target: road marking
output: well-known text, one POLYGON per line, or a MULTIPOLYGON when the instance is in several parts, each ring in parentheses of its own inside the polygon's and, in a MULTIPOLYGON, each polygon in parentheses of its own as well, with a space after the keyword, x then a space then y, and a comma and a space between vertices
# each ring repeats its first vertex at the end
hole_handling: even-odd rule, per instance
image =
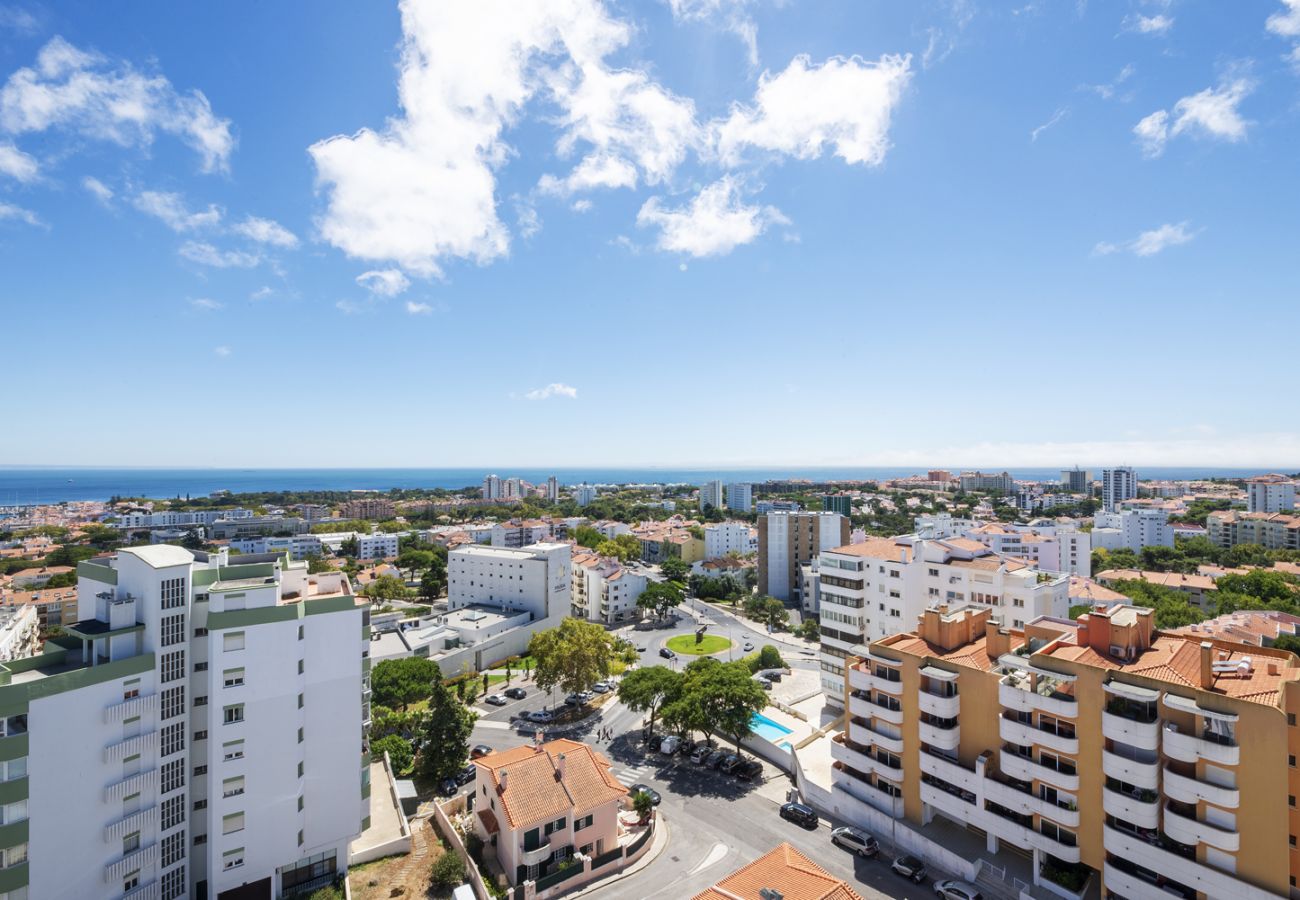
POLYGON ((728 854, 728 846, 722 843, 715 843, 703 860, 687 873, 689 875, 694 875, 707 868, 721 861, 728 854))
POLYGON ((475 722, 475 728, 479 727, 493 729, 508 730, 512 730, 510 722, 501 722, 493 720, 481 719, 475 722))

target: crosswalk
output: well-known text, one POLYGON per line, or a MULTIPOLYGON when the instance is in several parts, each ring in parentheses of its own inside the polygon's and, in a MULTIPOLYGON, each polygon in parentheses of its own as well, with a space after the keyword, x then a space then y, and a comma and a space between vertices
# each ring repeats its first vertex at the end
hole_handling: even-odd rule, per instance
POLYGON ((648 763, 644 763, 636 766, 628 766, 614 771, 615 776, 620 782, 626 786, 643 782, 648 774, 654 770, 654 766, 648 763))

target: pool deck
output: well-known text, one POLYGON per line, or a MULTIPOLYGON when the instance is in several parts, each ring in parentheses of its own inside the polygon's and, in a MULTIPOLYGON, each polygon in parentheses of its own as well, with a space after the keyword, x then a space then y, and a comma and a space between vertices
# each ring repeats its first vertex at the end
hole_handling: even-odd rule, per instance
POLYGON ((776 740, 772 740, 765 735, 755 732, 761 737, 778 746, 788 742, 792 746, 796 746, 802 740, 810 735, 814 729, 810 723, 773 706, 769 706, 762 710, 761 715, 782 728, 788 729, 789 733, 776 740))

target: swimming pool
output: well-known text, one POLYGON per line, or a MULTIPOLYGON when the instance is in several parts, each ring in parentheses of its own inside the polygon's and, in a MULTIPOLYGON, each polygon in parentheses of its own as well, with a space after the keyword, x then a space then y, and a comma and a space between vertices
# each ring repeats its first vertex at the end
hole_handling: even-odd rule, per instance
POLYGON ((751 731, 756 735, 774 744, 781 745, 782 740, 792 733, 792 729, 786 727, 756 712, 750 720, 751 731))

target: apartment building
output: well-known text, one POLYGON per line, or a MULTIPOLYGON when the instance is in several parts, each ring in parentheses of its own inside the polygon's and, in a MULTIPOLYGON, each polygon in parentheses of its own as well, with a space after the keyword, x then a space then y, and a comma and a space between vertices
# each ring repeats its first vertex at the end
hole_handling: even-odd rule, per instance
POLYGON ((959 480, 960 489, 965 492, 974 491, 985 491, 1009 495, 1015 493, 1015 485, 1014 480, 1008 472, 996 473, 986 473, 978 471, 961 473, 959 480))
POLYGON ((395 518, 396 513, 395 505, 391 500, 380 498, 358 498, 346 502, 341 505, 341 517, 345 519, 370 519, 383 520, 395 518))
POLYGON ((756 552, 758 547, 757 529, 745 522, 725 522, 704 525, 704 559, 717 559, 733 553, 743 555, 756 552))
POLYGON ((774 500, 769 499, 756 501, 755 510, 759 516, 778 511, 793 512, 798 511, 802 508, 800 502, 789 500, 774 500))
POLYGON ((821 553, 818 564, 821 681, 827 704, 838 705, 842 685, 844 661, 868 644, 900 632, 932 605, 968 603, 990 610, 1017 627, 1040 616, 1066 616, 1069 610, 1070 574, 1044 572, 1021 560, 1001 557, 982 544, 968 538, 929 540, 911 534, 892 538, 874 538, 821 553))
POLYGON ((953 517, 950 513, 938 513, 918 516, 913 520, 918 536, 938 539, 965 536, 981 524, 975 520, 970 518, 953 517))
POLYGON ((547 622, 564 617, 571 610, 572 574, 570 546, 562 543, 540 543, 517 549, 468 544, 457 547, 448 554, 448 610, 454 610, 473 605, 495 608, 504 612, 525 611, 531 613, 533 622, 547 622))
POLYGON ((1109 569, 1096 574, 1097 581, 1106 585, 1114 585, 1120 582, 1135 580, 1176 590, 1185 594, 1190 602, 1203 610, 1211 611, 1215 609, 1217 601, 1217 587, 1215 578, 1200 574, 1150 571, 1129 569, 1109 569))
POLYGON ((758 522, 759 583, 758 592, 785 601, 795 600, 802 567, 823 551, 848 544, 850 537, 850 521, 837 513, 818 511, 797 512, 789 511, 773 511, 760 516, 758 522))
POLYGON ((1138 482, 1136 470, 1131 467, 1116 467, 1102 469, 1102 489, 1103 509, 1107 512, 1115 512, 1123 501, 1137 497, 1138 490, 1137 486, 1138 482))
POLYGON ((648 581, 646 576, 635 572, 622 565, 617 558, 602 557, 592 552, 582 552, 573 556, 572 567, 571 616, 608 625, 630 622, 640 618, 636 600, 645 591, 648 581))
POLYGON ((699 493, 699 507, 702 511, 707 505, 717 509, 722 509, 724 505, 724 483, 720 480, 711 480, 700 486, 699 493))
POLYGON ((997 554, 1021 558, 1031 563, 1038 569, 1048 572, 1065 572, 1086 577, 1091 575, 1091 555, 1092 543, 1090 534, 1070 527, 1050 526, 1042 530, 1030 528, 1014 528, 998 523, 988 523, 967 531, 965 536, 978 541, 997 554))
POLYGON ((229 546, 243 554, 263 554, 267 553, 278 554, 288 553, 292 559, 302 560, 312 556, 323 556, 325 548, 319 535, 305 534, 289 537, 256 537, 231 540, 229 546))
POLYGON ((76 587, 67 588, 41 589, 29 591, 9 591, 0 589, 0 603, 9 606, 29 605, 35 610, 39 631, 44 632, 55 626, 76 622, 80 613, 76 587))
POLYGON ((1094 527, 1091 533, 1091 546, 1106 549, 1128 549, 1138 554, 1146 546, 1174 547, 1174 530, 1168 521, 1168 513, 1165 509, 1140 508, 1109 512, 1099 512, 1094 517, 1094 527))
POLYGON ((552 539, 554 535, 551 521, 535 519, 523 521, 515 520, 503 523, 494 523, 491 527, 491 545, 495 547, 505 547, 518 548, 552 539))
POLYGON ((1079 469, 1076 465, 1075 469, 1061 470, 1060 484, 1068 493, 1078 493, 1091 494, 1092 488, 1091 471, 1079 469))
POLYGON ((677 558, 690 564, 705 558, 705 539, 696 536, 698 523, 678 517, 661 522, 645 522, 633 529, 632 533, 641 544, 641 560, 653 564, 661 563, 668 558, 677 558))
POLYGON ((1068 619, 1038 619, 1021 628, 1005 628, 988 608, 928 608, 913 631, 873 642, 867 653, 850 661, 844 685, 849 727, 835 739, 832 802, 837 812, 865 828, 887 828, 893 818, 923 826, 938 816, 984 835, 990 855, 1005 845, 1031 856, 1034 881, 1066 897, 1081 893, 1060 887, 1064 875, 1090 879, 1101 895, 1142 900, 1293 897, 1300 868, 1297 753, 1300 671, 1290 653, 1260 647, 1159 633, 1149 609, 1120 605, 1068 619))
POLYGON ((558 502, 560 497, 559 484, 557 477, 553 475, 547 478, 545 493, 545 498, 551 502, 558 502))
POLYGON ((308 575, 306 564, 275 557, 244 559, 232 566, 224 552, 210 555, 164 545, 129 548, 78 566, 79 617, 37 655, 0 663, 1 752, 5 818, 0 830, 0 888, 8 898, 278 898, 319 885, 347 867, 348 844, 368 825, 369 761, 365 753, 368 712, 368 605, 354 601, 346 575, 308 575))
POLYGON ((1233 511, 1210 513, 1207 519, 1208 539, 1216 545, 1225 548, 1244 543, 1260 544, 1267 549, 1300 549, 1300 516, 1277 513, 1257 513, 1233 511))
POLYGON ((726 506, 734 512, 743 513, 750 513, 753 509, 753 486, 749 483, 729 483, 726 488, 726 506))
POLYGON ((852 502, 853 498, 851 494, 838 493, 836 494, 826 494, 822 495, 822 510, 837 513, 848 518, 852 513, 852 502))
POLYGON ((483 500, 489 501, 502 499, 503 495, 502 490, 502 481, 499 476, 493 474, 485 476, 481 491, 481 495, 483 500))
POLYGON ((1276 513, 1295 509, 1295 483, 1286 476, 1275 474, 1252 477, 1246 481, 1247 511, 1259 513, 1276 513))
POLYGON ((309 531, 309 526, 303 519, 296 517, 285 517, 269 516, 252 516, 234 519, 226 518, 217 519, 208 526, 209 537, 217 540, 242 538, 263 535, 272 535, 284 533, 301 534, 309 531))
POLYGON ((211 525, 219 519, 232 520, 252 518, 254 513, 250 510, 239 508, 216 510, 172 511, 126 513, 118 517, 114 525, 121 529, 186 527, 211 525))
POLYGON ((598 494, 597 487, 583 483, 572 488, 572 497, 576 505, 582 507, 590 504, 597 498, 598 494))
POLYGON ((6 662, 31 656, 39 649, 41 628, 36 607, 29 604, 0 607, 0 663, 6 662))

